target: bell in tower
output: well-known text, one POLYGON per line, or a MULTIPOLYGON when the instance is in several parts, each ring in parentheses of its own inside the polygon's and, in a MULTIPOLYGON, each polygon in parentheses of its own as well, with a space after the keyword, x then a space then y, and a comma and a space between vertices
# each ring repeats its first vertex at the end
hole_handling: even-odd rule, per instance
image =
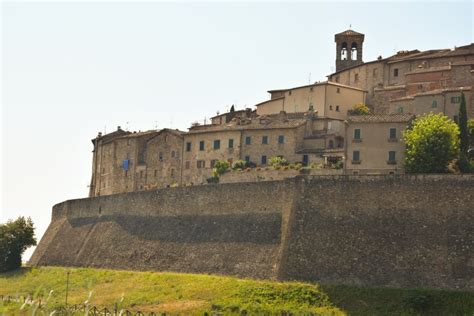
POLYGON ((336 72, 343 70, 350 67, 358 65, 363 63, 362 58, 362 53, 364 37, 364 34, 359 33, 349 29, 343 32, 339 33, 335 35, 336 49, 336 72))

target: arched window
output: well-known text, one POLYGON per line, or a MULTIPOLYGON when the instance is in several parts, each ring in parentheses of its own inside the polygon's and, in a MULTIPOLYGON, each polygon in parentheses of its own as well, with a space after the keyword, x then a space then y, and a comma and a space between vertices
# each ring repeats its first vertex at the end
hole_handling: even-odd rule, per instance
POLYGON ((351 60, 357 60, 357 43, 353 42, 351 46, 351 60))
POLYGON ((333 140, 329 140, 328 148, 334 148, 334 141, 333 140))
POLYGON ((347 43, 345 42, 343 42, 341 48, 341 60, 347 60, 347 43))

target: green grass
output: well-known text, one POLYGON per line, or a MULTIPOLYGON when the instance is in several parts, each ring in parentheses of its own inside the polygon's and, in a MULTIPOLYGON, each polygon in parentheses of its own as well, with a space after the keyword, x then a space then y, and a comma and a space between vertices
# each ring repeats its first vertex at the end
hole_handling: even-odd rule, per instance
MULTIPOLYGON (((69 295, 68 300, 69 304, 83 304, 92 290, 91 305, 112 308, 116 302, 120 307, 132 310, 163 312, 174 314, 257 314, 279 314, 288 313, 301 315, 474 315, 474 293, 451 291, 421 290, 411 289, 362 288, 349 286, 321 286, 309 283, 262 281, 219 276, 152 272, 138 272, 85 268, 42 267, 29 269, 25 268, 12 272, 0 274, 0 295, 31 295, 36 298, 42 296, 44 302, 50 291, 55 290, 47 304, 51 310, 64 305, 67 271, 70 271, 69 295)), ((19 314, 20 305, 12 303, 0 305, 0 315, 19 314)), ((30 315, 31 311, 26 308, 23 315, 30 315)))

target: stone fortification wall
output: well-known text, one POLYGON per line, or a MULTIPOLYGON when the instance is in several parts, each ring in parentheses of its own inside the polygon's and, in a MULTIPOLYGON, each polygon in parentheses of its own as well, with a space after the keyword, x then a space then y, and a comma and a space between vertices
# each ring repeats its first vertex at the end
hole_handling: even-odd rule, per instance
POLYGON ((31 259, 32 265, 63 265, 224 274, 260 278, 291 279, 368 285, 473 289, 473 243, 474 176, 303 176, 292 179, 253 183, 225 184, 163 189, 68 201, 54 206, 52 222, 31 259))

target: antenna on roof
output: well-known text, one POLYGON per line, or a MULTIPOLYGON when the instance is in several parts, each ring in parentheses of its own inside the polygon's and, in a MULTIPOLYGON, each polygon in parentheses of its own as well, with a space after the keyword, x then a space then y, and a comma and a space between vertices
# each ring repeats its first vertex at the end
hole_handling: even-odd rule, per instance
POLYGON ((127 120, 126 125, 126 131, 129 131, 129 123, 127 120))
POLYGON ((309 79, 308 83, 311 84, 311 72, 309 72, 309 79))
POLYGON ((352 26, 352 25, 350 23, 349 28, 350 30, 352 26))
POLYGON ((106 129, 106 125, 104 125, 104 135, 107 134, 106 129))
POLYGON ((155 129, 158 129, 158 125, 156 120, 155 123, 155 129))

